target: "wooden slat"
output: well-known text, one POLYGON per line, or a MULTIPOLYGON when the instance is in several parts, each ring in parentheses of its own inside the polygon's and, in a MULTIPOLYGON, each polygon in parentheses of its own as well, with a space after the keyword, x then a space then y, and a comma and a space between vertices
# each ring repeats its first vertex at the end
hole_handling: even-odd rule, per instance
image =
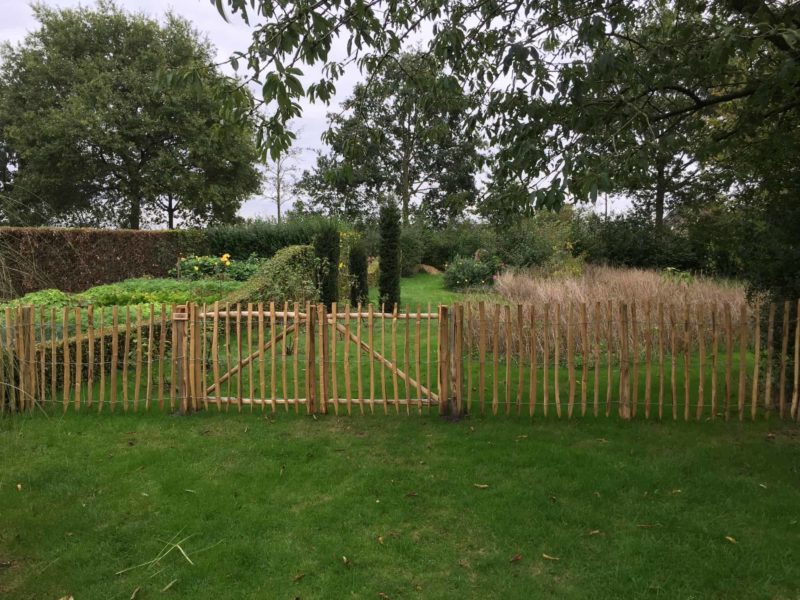
MULTIPOLYGON (((212 368, 212 372, 215 401, 218 412, 221 411, 221 387, 220 380, 219 357, 219 302, 215 302, 213 309, 212 332, 211 352, 212 368)), ((259 339, 259 345, 263 344, 263 327, 259 339)), ((261 321, 263 325, 263 319, 261 321)))
POLYGON ((164 390, 165 372, 166 366, 165 362, 167 333, 166 305, 160 304, 160 321, 158 356, 158 370, 157 393, 159 411, 164 409, 164 390))
POLYGON ((305 340, 306 351, 305 370, 306 404, 307 414, 312 414, 315 409, 314 405, 316 392, 315 387, 315 343, 315 337, 313 333, 313 323, 314 317, 311 304, 307 302, 305 314, 306 329, 305 340))
MULTIPOLYGON (((282 396, 285 401, 289 398, 289 394, 287 368, 287 345, 290 328, 287 315, 289 311, 288 308, 288 301, 284 301, 284 305, 283 309, 284 313, 283 322, 283 329, 282 333, 283 337, 281 343, 281 378, 282 396)), ((288 411, 289 406, 289 402, 284 402, 285 411, 288 411)), ((335 345, 335 336, 333 339, 335 345)))
POLYGON ((677 330, 677 319, 675 311, 675 305, 671 304, 669 308, 670 332, 670 386, 672 406, 672 412, 673 420, 677 420, 677 330))
MULTIPOLYGON (((99 382, 98 405, 98 412, 101 412, 105 403, 106 396, 105 377, 106 368, 105 331, 105 314, 104 307, 101 306, 99 313, 99 338, 100 342, 99 357, 99 369, 100 373, 99 382)), ((53 328, 50 333, 54 336, 55 317, 55 311, 52 312, 53 320, 53 328)), ((52 351, 55 351, 55 344, 53 339, 52 351)), ((53 358, 55 362, 55 352, 53 352, 53 358)), ((55 363, 53 366, 55 372, 55 363)))
POLYGON ((581 356, 582 360, 581 377, 581 417, 585 416, 587 409, 588 384, 589 352, 590 343, 589 343, 588 320, 588 310, 585 302, 581 304, 580 316, 581 322, 581 356))
MULTIPOLYGON (((370 356, 369 369, 369 386, 370 410, 374 415, 375 393, 375 360, 373 356, 370 356)), ((374 348, 374 308, 372 304, 370 304, 368 314, 368 344, 370 348, 374 348)), ((418 364, 419 362, 419 340, 418 338, 417 354, 418 364)), ((419 337, 419 320, 417 323, 417 333, 419 337)), ((420 375, 418 371, 417 375, 418 381, 420 376, 420 375)))
MULTIPOLYGON (((798 402, 800 394, 800 300, 798 300, 796 308, 796 321, 794 345, 794 359, 793 382, 793 388, 791 410, 791 418, 796 420, 798 413, 798 402)), ((755 413, 753 408, 753 415, 755 413)))
POLYGON ((550 336, 549 317, 550 303, 544 303, 543 326, 543 378, 543 415, 547 418, 549 403, 549 340, 550 336))
POLYGON ((704 386, 706 373, 705 338, 706 333, 705 324, 705 317, 702 303, 699 303, 696 308, 696 328, 699 351, 699 360, 698 397, 696 407, 696 420, 701 420, 704 411, 705 393, 704 386))
POLYGON ((574 356, 574 337, 573 333, 574 319, 574 305, 570 301, 569 306, 567 320, 567 355, 568 377, 568 410, 567 414, 568 418, 572 418, 574 409, 576 386, 574 356))
POLYGON ((746 369, 748 330, 748 318, 746 305, 742 304, 740 311, 739 354, 739 364, 738 401, 738 412, 739 420, 742 421, 744 417, 746 386, 746 369))
POLYGON ((538 393, 537 378, 538 375, 537 354, 538 349, 536 319, 535 307, 532 304, 529 308, 529 324, 530 328, 529 339, 530 370, 529 389, 529 416, 534 417, 538 393))
POLYGON ((465 306, 465 328, 466 350, 467 389, 466 408, 466 414, 472 414, 472 396, 473 378, 472 374, 473 334, 473 329, 471 303, 467 302, 465 306))
MULTIPOLYGON (((254 315, 252 303, 248 303, 247 308, 248 312, 247 319, 247 353, 248 358, 253 352, 253 330, 256 329, 256 343, 258 343, 258 310, 254 315)), ((256 365, 251 362, 248 366, 248 397, 252 400, 256 399, 255 380, 256 365)), ((264 411, 264 406, 263 397, 259 398, 262 412, 264 411)), ((203 379, 202 389, 205 389, 206 385, 205 379, 203 379)), ((251 403, 251 411, 252 413, 254 403, 251 403)))
MULTIPOLYGON (((350 350, 351 342, 349 336, 344 338, 343 359, 343 363, 345 390, 346 405, 347 409, 347 414, 351 416, 352 404, 352 389, 350 369, 350 350)), ((349 306, 344 318, 344 327, 349 333, 350 329, 350 313, 349 306)))
POLYGON ((647 299, 645 307, 645 325, 646 329, 645 334, 645 399, 644 397, 645 418, 649 420, 651 407, 652 393, 651 387, 652 383, 652 360, 653 340, 652 307, 651 300, 647 299))
POLYGON ((658 307, 659 337, 658 343, 659 361, 659 383, 658 406, 658 416, 659 420, 663 420, 663 410, 665 391, 665 344, 666 326, 664 306, 660 301, 658 307))
POLYGON ((786 378, 788 354, 789 328, 789 324, 791 313, 791 307, 788 299, 784 304, 782 324, 783 324, 780 363, 779 386, 779 415, 782 420, 786 415, 786 378))
MULTIPOLYGON (((265 314, 263 302, 259 302, 256 307, 257 315, 257 339, 258 355, 259 393, 259 403, 263 413, 265 410, 267 402, 267 393, 266 389, 267 383, 266 375, 265 336, 265 314)), ((274 402, 270 402, 271 412, 275 413, 276 407, 274 402)), ((251 373, 255 367, 251 361, 250 366, 251 373)), ((288 410, 288 404, 285 404, 286 410, 288 410)))
POLYGON ((525 352, 524 339, 524 326, 523 305, 517 304, 517 336, 518 340, 517 349, 517 357, 518 361, 517 368, 517 376, 516 411, 517 416, 520 416, 521 412, 524 381, 524 356, 525 352))
MULTIPOLYGON (((170 411, 174 411, 177 403, 177 393, 180 382, 180 370, 178 362, 183 345, 178 342, 178 328, 175 320, 176 312, 176 305, 172 303, 170 312, 171 326, 171 349, 170 372, 170 382, 169 405, 170 411)), ((231 356, 227 352, 226 357, 231 356)), ((230 392, 227 396, 230 397, 230 392)))
POLYGON ((506 339, 505 348, 505 414, 509 416, 511 404, 511 368, 513 360, 512 319, 511 310, 509 305, 504 305, 505 327, 505 335, 506 339))
POLYGON ((628 307, 625 302, 619 304, 619 312, 620 316, 619 321, 620 358, 619 381, 619 407, 618 412, 621 417, 626 420, 630 419, 631 413, 629 402, 629 391, 628 370, 629 366, 628 347, 628 336, 629 330, 628 307))
POLYGON ((690 352, 691 348, 690 325, 690 320, 691 308, 689 302, 684 305, 683 330, 684 334, 683 343, 683 364, 684 386, 684 420, 688 422, 690 411, 690 352))
POLYGON ((635 301, 631 301, 630 307, 631 315, 631 342, 630 352, 632 363, 631 409, 631 414, 632 418, 637 417, 639 384, 639 321, 637 311, 637 307, 635 301))
MULTIPOLYGON (((233 358, 231 350, 231 321, 232 315, 230 309, 230 303, 225 303, 224 320, 224 334, 225 348, 224 346, 225 363, 228 370, 231 369, 233 358)), ((226 382, 226 396, 229 398, 233 397, 232 391, 233 387, 233 378, 228 378, 226 382)), ((226 403, 226 412, 230 409, 231 403, 226 403)))
POLYGON ((594 313, 594 322, 593 326, 594 332, 594 383, 593 406, 593 413, 596 418, 599 414, 600 380, 600 368, 601 346, 601 314, 602 310, 600 301, 596 301, 594 313))
MULTIPOLYGON (((50 356, 51 360, 50 367, 50 388, 51 402, 54 404, 56 400, 57 388, 58 365, 57 348, 57 317, 56 310, 53 306, 50 311, 50 356)), ((102 410, 103 398, 103 388, 101 384, 100 396, 98 410, 102 410)), ((10 345, 8 341, 11 331, 7 324, 7 346, 10 350, 10 345)), ((13 363, 9 366, 9 370, 13 370, 13 363)), ((101 328, 102 326, 102 306, 101 308, 101 328)), ((101 357, 101 365, 105 358, 101 357)), ((104 370, 101 370, 101 378, 104 370)), ((101 340, 103 339, 101 329, 101 340)), ((100 345, 102 350, 103 344, 100 345)), ((14 390, 7 390, 11 392, 14 390)))
POLYGON ((153 304, 149 304, 148 334, 147 355, 146 361, 147 363, 146 377, 145 408, 149 411, 152 400, 152 384, 153 358, 155 315, 155 308, 153 304))
POLYGON ((486 377, 485 368, 487 344, 487 332, 486 317, 485 302, 481 300, 478 305, 479 331, 479 352, 478 356, 479 370, 479 382, 478 387, 480 407, 481 416, 485 414, 486 386, 486 377))
POLYGON ((455 361, 451 361, 452 369, 455 375, 456 401, 456 414, 459 415, 463 414, 464 398, 464 305, 459 302, 454 306, 456 319, 453 325, 453 342, 455 354, 455 361))
POLYGON ((132 335, 131 326, 131 317, 130 306, 126 306, 125 317, 125 339, 123 344, 122 371, 123 411, 127 412, 129 403, 128 384, 128 375, 130 348, 130 343, 132 335))
POLYGON ((337 355, 337 340, 338 336, 337 325, 338 316, 337 311, 337 303, 333 301, 331 311, 332 332, 331 337, 331 359, 332 367, 331 371, 332 385, 332 397, 334 410, 334 414, 338 416, 339 410, 338 375, 337 374, 338 370, 337 355))
POLYGON ((74 407, 77 412, 81 407, 82 389, 82 363, 83 353, 82 348, 83 344, 82 319, 82 309, 76 306, 75 313, 75 348, 76 352, 75 357, 75 386, 74 407))
POLYGON ((767 339, 767 362, 765 387, 764 406, 766 415, 768 418, 773 407, 772 396, 773 374, 774 350, 774 341, 775 319, 777 306, 775 302, 771 302, 769 307, 767 339))
POLYGON ((495 304, 492 325, 492 348, 493 370, 492 399, 492 414, 496 416, 498 411, 499 399, 499 356, 500 352, 499 347, 500 318, 501 308, 499 304, 495 304))
POLYGON ((141 305, 137 305, 136 310, 136 350, 134 392, 134 411, 138 411, 138 409, 140 398, 140 387, 142 366, 143 352, 141 334, 142 328, 143 326, 141 305))
POLYGON ((760 332, 761 318, 761 308, 760 303, 756 302, 754 312, 755 327, 754 334, 754 363, 752 380, 751 399, 751 420, 755 420, 757 412, 758 396, 758 390, 760 370, 761 336, 760 332))
POLYGON ((194 410, 194 400, 196 396, 195 377, 195 360, 194 345, 193 341, 195 336, 195 309, 193 304, 186 304, 187 319, 184 340, 183 363, 185 367, 183 372, 185 384, 183 388, 184 392, 184 396, 182 399, 181 414, 187 414, 194 410))
MULTIPOLYGON (((46 329, 46 310, 43 305, 39 307, 39 334, 40 342, 38 346, 40 352, 39 367, 40 365, 39 380, 39 400, 43 405, 46 401, 46 370, 47 356, 46 329)), ((91 392, 91 383, 89 387, 90 392, 87 398, 87 405, 91 407, 93 399, 91 392)), ((93 354, 89 358, 90 371, 93 376, 93 370, 92 366, 93 354)), ((4 403, 4 398, 2 394, 2 384, 0 384, 0 403, 4 403)), ((93 333, 93 325, 90 321, 90 332, 89 339, 91 340, 93 333)), ((91 318, 93 315, 92 305, 89 305, 88 310, 91 318)), ((93 339, 89 346, 93 349, 93 339)), ((2 359, 0 359, 0 368, 2 368, 2 359)))
POLYGON ((238 368, 236 374, 236 399, 237 409, 240 413, 242 410, 242 401, 243 397, 242 388, 243 347, 242 333, 241 326, 242 312, 240 303, 236 303, 235 320, 235 325, 236 347, 238 368))
MULTIPOLYGON (((427 362, 427 388, 429 391, 433 389, 431 376, 432 356, 431 352, 432 338, 431 322, 432 320, 431 303, 428 303, 427 322, 426 360, 427 362)), ((430 413, 430 406, 432 399, 430 395, 428 397, 428 413, 430 413)), ((385 409, 385 402, 384 407, 385 409)))
MULTIPOLYGON (((14 343, 15 324, 12 315, 11 308, 7 306, 5 309, 6 335, 6 348, 8 348, 11 355, 10 357, 9 376, 12 381, 15 373, 15 364, 14 357, 16 354, 14 343)), ((12 382, 7 388, 10 405, 13 407, 17 405, 16 400, 18 396, 18 392, 12 382)), ((56 322, 53 318, 53 328, 55 331, 56 322)), ((64 410, 68 407, 65 403, 64 410)))
MULTIPOLYGON (((356 386, 357 390, 359 410, 362 415, 364 414, 364 396, 363 387, 362 364, 361 342, 362 318, 362 307, 359 302, 357 306, 356 329, 357 329, 356 336, 356 373, 357 381, 356 386)), ((408 321, 406 321, 406 330, 408 330, 408 321)))
POLYGON ((399 386, 397 372, 397 322, 398 308, 395 303, 392 313, 391 332, 391 347, 392 379, 394 402, 396 413, 399 413, 399 386))
POLYGON ((64 306, 62 318, 62 351, 63 373, 62 383, 63 389, 63 406, 65 413, 69 406, 71 385, 70 377, 71 363, 69 343, 69 309, 64 306))
POLYGON ((719 338, 717 322, 718 320, 717 304, 711 304, 712 347, 711 351, 712 355, 711 384, 711 416, 712 420, 716 419, 718 403, 717 399, 718 359, 718 336, 719 338))
POLYGON ((607 371, 606 394, 606 405, 605 416, 609 417, 611 412, 612 394, 612 369, 613 357, 614 317, 613 304, 610 299, 607 303, 607 319, 608 325, 606 329, 607 335, 607 371))
POLYGON ((449 330, 448 307, 439 305, 439 312, 438 343, 438 364, 437 373, 439 397, 439 415, 446 414, 449 408, 450 382, 449 370, 450 360, 450 349, 449 330))
POLYGON ((200 381, 198 386, 204 409, 207 413, 209 397, 206 390, 208 383, 208 370, 206 357, 208 356, 208 322, 207 324, 208 316, 207 307, 204 303, 200 316, 202 333, 202 342, 199 359, 200 361, 200 381))
POLYGON ((327 307, 323 304, 317 305, 317 321, 319 324, 319 349, 318 353, 319 365, 319 411, 323 414, 327 413, 329 394, 328 381, 329 383, 329 366, 328 362, 329 356, 327 319, 327 307))
MULTIPOLYGON (((299 369, 300 339, 300 328, 301 318, 295 316, 297 326, 294 331, 295 339, 293 357, 293 377, 294 399, 295 412, 298 413, 300 401, 299 392, 299 369)), ((299 303, 296 302, 292 305, 296 316, 299 312, 299 303)))
MULTIPOLYGON (((269 302, 269 309, 270 339, 270 358, 271 362, 270 371, 270 403, 271 411, 274 413, 276 409, 276 392, 277 382, 276 347, 277 343, 276 336, 276 314, 274 302, 269 302)), ((324 321, 320 323, 321 329, 324 329, 324 321)), ((262 354, 262 364, 264 358, 262 354)))
MULTIPOLYGON (((414 350, 415 362, 416 394, 418 401, 417 406, 418 414, 422 414, 422 400, 423 396, 421 382, 421 360, 420 356, 421 346, 421 307, 418 303, 417 308, 417 313, 415 323, 415 346, 414 350)), ((374 412, 372 390, 372 372, 370 372, 370 404, 371 412, 374 412)), ((370 347, 372 347, 372 332, 371 334, 372 323, 371 318, 368 322, 370 347)), ((370 366, 372 366, 374 361, 370 358, 370 366)), ((370 312, 372 308, 370 305, 370 312)))
POLYGON ((726 338, 726 353, 725 376, 724 416, 726 421, 730 418, 730 403, 732 395, 732 371, 733 349, 734 345, 733 338, 733 334, 731 308, 730 304, 726 303, 724 307, 725 328, 726 338))
MULTIPOLYGON (((411 373, 410 350, 410 322, 406 319, 404 329, 405 329, 404 340, 404 369, 406 373, 411 373)), ((360 389, 361 376, 360 367, 361 362, 360 357, 361 356, 360 349, 361 345, 360 332, 360 319, 359 317, 357 340, 357 348, 359 348, 358 374, 359 384, 360 389)), ((406 406, 407 414, 410 414, 411 394, 411 387, 407 382, 403 384, 406 394, 406 406)), ((364 397, 359 389, 359 397, 362 398, 364 397)), ((406 307, 406 313, 408 313, 408 307, 406 307)), ((360 304, 358 313, 360 314, 360 304)))
POLYGON ((560 389, 560 338, 561 310, 561 304, 556 302, 555 309, 555 318, 553 330, 554 332, 554 368, 553 372, 554 398, 556 413, 560 419, 562 412, 560 389))
MULTIPOLYGON (((389 400, 387 392, 386 377, 386 368, 384 365, 380 370, 381 387, 384 411, 385 415, 387 413, 388 409, 389 400)), ((385 305, 381 304, 381 309, 381 355, 385 356, 385 338, 386 326, 385 319, 386 315, 385 310, 385 305)), ((429 343, 430 341, 430 335, 429 337, 429 343)))

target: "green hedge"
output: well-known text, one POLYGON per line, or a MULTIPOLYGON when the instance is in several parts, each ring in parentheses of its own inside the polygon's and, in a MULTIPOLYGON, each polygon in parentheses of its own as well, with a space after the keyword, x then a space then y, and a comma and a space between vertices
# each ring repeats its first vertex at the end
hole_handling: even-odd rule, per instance
POLYGON ((205 239, 203 231, 191 230, 154 231, 66 228, 17 228, 1 227, 0 232, 0 298, 11 298, 47 288, 53 288, 68 292, 81 291, 93 286, 142 276, 165 277, 181 255, 205 254, 205 239))
POLYGON ((271 257, 279 250, 288 246, 312 244, 317 234, 330 222, 322 218, 302 218, 279 223, 268 221, 254 221, 236 225, 212 227, 204 231, 208 254, 215 256, 229 254, 232 259, 244 260, 253 255, 265 258, 271 257))

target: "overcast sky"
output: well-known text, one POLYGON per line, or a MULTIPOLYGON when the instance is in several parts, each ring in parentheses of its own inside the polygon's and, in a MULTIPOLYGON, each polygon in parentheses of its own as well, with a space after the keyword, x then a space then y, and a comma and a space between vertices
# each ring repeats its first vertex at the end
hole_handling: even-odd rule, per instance
MULTIPOLYGON (((170 10, 192 22, 200 34, 207 36, 215 48, 220 62, 227 60, 234 50, 245 50, 250 40, 250 31, 238 16, 227 22, 221 18, 215 7, 207 0, 116 0, 119 6, 130 12, 140 12, 160 20, 170 10)), ((303 150, 298 160, 302 169, 309 167, 314 163, 314 150, 321 148, 320 136, 326 125, 326 112, 338 110, 339 103, 348 96, 359 77, 358 71, 354 69, 337 82, 337 94, 331 105, 303 103, 303 116, 293 125, 300 132, 298 146, 303 150)), ((0 41, 17 43, 23 40, 26 34, 36 29, 38 25, 31 8, 31 3, 19 0, 0 0, 0 41)), ((252 217, 274 216, 275 208, 271 201, 261 198, 254 198, 244 204, 240 212, 243 216, 252 217)), ((43 0, 45 5, 56 7, 92 6, 95 1, 65 0, 43 0)), ((226 72, 233 73, 226 65, 222 67, 226 72)), ((309 68, 305 67, 307 74, 312 74, 309 68)))

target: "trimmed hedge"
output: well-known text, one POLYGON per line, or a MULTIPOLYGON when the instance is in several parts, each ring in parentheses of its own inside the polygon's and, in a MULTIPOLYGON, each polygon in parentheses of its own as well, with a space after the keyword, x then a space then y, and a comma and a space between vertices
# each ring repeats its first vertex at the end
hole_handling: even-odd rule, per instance
POLYGON ((329 225, 329 220, 321 218, 310 217, 278 223, 270 221, 253 221, 242 224, 212 227, 204 231, 208 253, 213 256, 228 254, 234 259, 244 260, 253 255, 264 258, 272 257, 277 251, 288 246, 312 244, 317 234, 329 225))
POLYGON ((381 207, 379 220, 380 238, 379 258, 380 262, 379 279, 379 302, 389 310, 400 303, 400 278, 401 274, 400 255, 400 238, 401 234, 400 219, 400 212, 395 202, 388 202, 381 207))
POLYGON ((205 241, 204 232, 196 230, 155 231, 64 228, 20 228, 0 227, 0 297, 9 298, 52 287, 67 292, 78 292, 97 285, 143 276, 165 277, 181 255, 205 254, 205 241))

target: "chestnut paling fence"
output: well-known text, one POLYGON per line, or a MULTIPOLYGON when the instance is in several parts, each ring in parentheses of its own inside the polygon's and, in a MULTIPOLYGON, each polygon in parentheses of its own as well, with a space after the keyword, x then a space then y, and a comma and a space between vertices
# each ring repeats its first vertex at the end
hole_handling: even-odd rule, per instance
POLYGON ((7 308, 0 318, 0 408, 8 413, 54 408, 83 411, 292 411, 316 414, 412 413, 512 415, 571 418, 578 416, 699 420, 722 418, 754 419, 774 412, 778 417, 797 419, 800 376, 800 302, 759 305, 732 311, 729 305, 672 305, 609 301, 531 306, 480 303, 386 311, 383 307, 292 305, 73 307, 59 309, 39 307, 7 308))

